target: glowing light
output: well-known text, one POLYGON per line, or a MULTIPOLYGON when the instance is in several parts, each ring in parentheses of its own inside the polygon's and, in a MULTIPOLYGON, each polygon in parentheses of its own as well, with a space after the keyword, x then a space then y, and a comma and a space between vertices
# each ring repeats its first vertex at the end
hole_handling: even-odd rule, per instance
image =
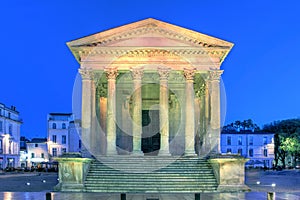
POLYGON ((273 182, 271 186, 274 187, 277 185, 274 183, 273 182))
POLYGON ((258 186, 260 183, 260 181, 255 182, 257 183, 258 186))
POLYGON ((29 186, 31 184, 28 182, 25 184, 29 186))
POLYGON ((46 180, 41 181, 44 183, 46 183, 46 180))

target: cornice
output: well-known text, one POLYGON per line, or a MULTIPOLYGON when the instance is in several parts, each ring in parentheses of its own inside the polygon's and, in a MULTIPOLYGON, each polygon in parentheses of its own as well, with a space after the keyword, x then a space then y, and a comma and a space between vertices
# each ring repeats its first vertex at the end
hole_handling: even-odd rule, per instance
POLYGON ((207 48, 175 47, 164 47, 163 49, 158 47, 147 47, 143 48, 139 47, 85 47, 77 50, 77 52, 82 60, 83 60, 90 56, 97 55, 108 55, 120 57, 120 56, 137 57, 144 57, 165 56, 163 55, 172 56, 188 56, 186 55, 195 56, 215 56, 220 58, 221 62, 227 54, 228 50, 226 49, 211 49, 207 48))

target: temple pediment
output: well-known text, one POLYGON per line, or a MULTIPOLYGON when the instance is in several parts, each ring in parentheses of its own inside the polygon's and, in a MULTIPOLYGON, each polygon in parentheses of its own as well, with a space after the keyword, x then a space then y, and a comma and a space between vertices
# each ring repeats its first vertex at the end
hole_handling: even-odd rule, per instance
POLYGON ((145 49, 158 52, 156 50, 167 51, 173 54, 179 55, 180 54, 213 55, 218 57, 221 63, 232 47, 232 43, 213 37, 184 28, 164 22, 150 18, 144 20, 111 29, 66 43, 80 63, 88 54, 91 59, 91 55, 100 54, 113 55, 116 57, 126 54, 130 54, 134 51, 142 49, 144 55, 145 49))

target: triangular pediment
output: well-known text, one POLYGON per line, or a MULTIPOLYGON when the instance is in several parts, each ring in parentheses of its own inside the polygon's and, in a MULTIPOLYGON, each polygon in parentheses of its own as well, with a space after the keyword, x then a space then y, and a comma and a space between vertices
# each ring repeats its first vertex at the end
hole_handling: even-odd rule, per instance
POLYGON ((171 24, 154 19, 150 18, 144 20, 122 26, 98 33, 79 39, 72 41, 67 43, 70 48, 75 47, 95 47, 118 46, 161 46, 179 46, 204 47, 209 47, 230 49, 233 45, 233 44, 217 38, 213 37, 171 24), (140 40, 148 41, 145 43, 140 40), (161 43, 162 39, 165 42, 161 43))

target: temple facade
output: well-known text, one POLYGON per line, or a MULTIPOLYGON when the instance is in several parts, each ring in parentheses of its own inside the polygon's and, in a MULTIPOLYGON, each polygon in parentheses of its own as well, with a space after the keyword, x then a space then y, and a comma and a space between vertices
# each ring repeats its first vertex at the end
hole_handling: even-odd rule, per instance
POLYGON ((150 18, 112 29, 66 43, 81 66, 79 70, 82 81, 82 111, 81 115, 82 142, 88 152, 95 156, 133 155, 142 156, 193 156, 197 155, 202 156, 220 153, 220 79, 223 71, 219 68, 234 44, 222 40, 164 22, 150 18))

